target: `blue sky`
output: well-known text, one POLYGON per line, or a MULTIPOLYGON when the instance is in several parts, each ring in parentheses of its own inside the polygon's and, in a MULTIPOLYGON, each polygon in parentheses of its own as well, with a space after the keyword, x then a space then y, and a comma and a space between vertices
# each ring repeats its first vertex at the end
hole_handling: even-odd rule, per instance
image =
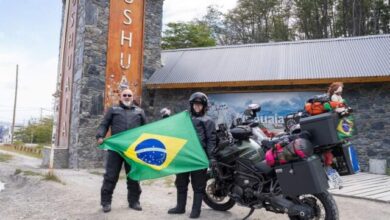
MULTIPOLYGON (((0 121, 9 121, 12 117, 12 110, 14 94, 15 74, 16 64, 19 64, 19 79, 18 110, 16 120, 20 123, 26 121, 31 117, 37 117, 40 113, 40 108, 52 109, 52 95, 55 89, 56 75, 57 69, 59 40, 61 20, 61 11, 62 4, 60 0, 0 0, 0 108, 0 121)), ((44 111, 44 115, 50 112, 44 111)))
MULTIPOLYGON (((12 113, 14 94, 16 64, 19 64, 19 87, 16 120, 19 123, 25 123, 31 118, 35 118, 39 117, 41 108, 51 110, 53 105, 53 99, 52 95, 55 91, 60 36, 62 5, 62 0, 0 0, 0 121, 10 122, 12 119, 12 113)), ((188 21, 205 14, 207 6, 211 4, 215 4, 220 6, 223 12, 235 6, 236 0, 164 0, 164 8, 163 23, 182 21, 188 21)), ((51 114, 49 111, 44 110, 43 115, 51 114)))

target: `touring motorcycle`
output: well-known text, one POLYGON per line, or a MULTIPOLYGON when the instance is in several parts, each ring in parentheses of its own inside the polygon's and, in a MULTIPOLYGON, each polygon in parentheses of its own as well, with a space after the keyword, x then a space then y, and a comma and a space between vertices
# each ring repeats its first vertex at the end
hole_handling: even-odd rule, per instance
POLYGON ((237 204, 251 209, 245 219, 252 215, 255 209, 263 208, 274 213, 287 214, 290 219, 298 220, 309 219, 316 219, 335 220, 340 218, 337 206, 333 197, 327 190, 329 188, 328 180, 321 156, 324 150, 329 150, 332 146, 323 149, 319 148, 315 149, 313 154, 304 159, 295 160, 270 167, 265 160, 265 153, 277 143, 288 141, 299 138, 310 139, 310 133, 304 132, 297 134, 285 134, 270 140, 266 139, 260 141, 253 131, 257 129, 259 123, 251 122, 236 127, 228 131, 225 126, 220 125, 218 131, 219 143, 212 156, 217 160, 216 164, 208 170, 208 178, 204 202, 214 210, 227 211, 237 204))

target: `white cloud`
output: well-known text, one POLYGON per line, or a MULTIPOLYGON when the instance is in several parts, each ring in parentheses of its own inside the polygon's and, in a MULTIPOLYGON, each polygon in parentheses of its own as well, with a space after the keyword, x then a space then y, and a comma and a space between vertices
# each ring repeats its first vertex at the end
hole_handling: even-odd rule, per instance
POLYGON ((0 120, 5 121, 11 121, 12 117, 12 110, 14 101, 16 64, 19 64, 19 76, 16 121, 20 123, 28 120, 32 117, 39 117, 41 107, 51 109, 52 105, 52 94, 54 93, 57 73, 57 57, 53 57, 42 61, 38 60, 33 57, 27 57, 22 53, 12 53, 10 54, 0 53, 0 75, 1 79, 0 84, 1 104, 0 109, 0 120))
POLYGON ((200 18, 205 15, 207 11, 207 7, 210 5, 216 5, 220 6, 222 11, 225 12, 228 10, 233 8, 236 4, 237 0, 198 0, 194 1, 186 0, 165 0, 164 3, 163 20, 163 24, 165 25, 170 22, 185 21, 190 21, 196 18, 200 18))
MULTIPOLYGON (((34 39, 30 44, 20 43, 19 38, 24 39, 25 32, 20 29, 14 29, 11 36, 15 36, 16 39, 8 39, 0 43, 0 121, 11 121, 14 96, 15 74, 16 64, 19 64, 19 76, 18 109, 16 119, 17 123, 21 123, 28 120, 32 117, 39 117, 41 107, 48 109, 52 109, 52 95, 55 90, 57 72, 58 52, 51 50, 49 53, 45 44, 54 42, 57 45, 50 45, 50 48, 58 48, 59 42, 54 40, 43 42, 39 38, 40 31, 29 33, 28 37, 34 39)), ((185 21, 190 21, 196 18, 200 18, 206 14, 207 6, 212 5, 219 5, 224 13, 235 6, 237 0, 198 0, 194 1, 186 0, 164 0, 163 23, 166 24, 170 22, 185 21)), ((2 29, 0 33, 0 39, 6 39, 5 33, 2 29)))

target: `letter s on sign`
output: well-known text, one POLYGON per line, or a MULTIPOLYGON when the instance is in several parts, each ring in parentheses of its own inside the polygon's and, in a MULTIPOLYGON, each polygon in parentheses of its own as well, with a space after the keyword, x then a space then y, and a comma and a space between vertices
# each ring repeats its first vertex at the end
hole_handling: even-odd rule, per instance
POLYGON ((125 9, 123 13, 123 15, 128 19, 126 22, 126 19, 123 23, 127 25, 128 25, 132 24, 132 20, 130 16, 130 15, 132 12, 131 10, 127 9, 125 9))

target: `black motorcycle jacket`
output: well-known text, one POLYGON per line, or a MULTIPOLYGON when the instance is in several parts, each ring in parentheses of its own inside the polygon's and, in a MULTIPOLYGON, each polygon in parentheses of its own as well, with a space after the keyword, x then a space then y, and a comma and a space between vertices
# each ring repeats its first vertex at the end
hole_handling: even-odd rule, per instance
POLYGON ((192 121, 197 132, 200 141, 209 159, 213 159, 213 155, 212 153, 213 151, 216 147, 217 138, 216 133, 215 123, 214 122, 210 117, 206 116, 192 116, 192 121))
POLYGON ((121 102, 119 106, 115 106, 110 108, 105 115, 103 120, 99 126, 97 132, 96 138, 104 138, 110 126, 111 126, 111 134, 114 135, 123 131, 143 125, 146 123, 146 118, 143 110, 133 104, 129 106, 125 106, 121 102))

